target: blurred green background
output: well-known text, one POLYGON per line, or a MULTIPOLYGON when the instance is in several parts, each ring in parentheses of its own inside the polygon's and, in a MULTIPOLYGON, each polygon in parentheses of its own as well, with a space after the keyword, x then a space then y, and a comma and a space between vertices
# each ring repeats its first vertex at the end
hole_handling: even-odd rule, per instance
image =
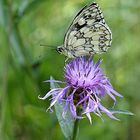
MULTIPOLYGON (((64 35, 77 12, 86 4, 90 4, 94 0, 0 0, 0 140, 63 140, 64 138, 57 120, 55 113, 44 112, 48 106, 50 101, 43 101, 38 99, 38 95, 45 95, 49 89, 49 84, 44 84, 42 81, 49 79, 50 75, 59 80, 64 80, 63 71, 65 57, 58 54, 55 50, 51 50, 46 47, 41 47, 40 44, 47 44, 55 46, 61 45, 63 42, 64 35)), ((117 115, 121 121, 114 121, 103 115, 104 122, 93 114, 93 125, 90 125, 87 119, 81 120, 78 140, 80 140, 131 140, 140 140, 140 96, 139 92, 140 84, 140 0, 98 0, 97 2, 101 7, 107 22, 113 33, 113 40, 111 49, 105 54, 101 56, 104 60, 102 66, 105 72, 110 79, 112 84, 116 90, 125 97, 122 99, 118 99, 117 108, 132 111, 135 115, 133 116, 117 115)), ((108 105, 112 105, 112 101, 107 98, 106 103, 108 105)), ((96 61, 100 56, 95 56, 96 61)))

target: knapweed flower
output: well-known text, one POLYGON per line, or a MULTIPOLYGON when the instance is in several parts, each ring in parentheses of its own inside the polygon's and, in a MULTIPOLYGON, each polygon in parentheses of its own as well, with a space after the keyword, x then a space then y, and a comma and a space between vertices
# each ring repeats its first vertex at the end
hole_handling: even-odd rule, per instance
MULTIPOLYGON (((83 118, 84 113, 87 116, 90 121, 91 124, 92 122, 90 113, 94 113, 100 117, 102 116, 102 113, 104 113, 113 119, 118 120, 113 114, 113 113, 106 108, 101 104, 102 99, 107 95, 109 95, 114 101, 115 104, 116 102, 116 96, 122 97, 121 95, 114 90, 109 80, 104 74, 101 68, 100 69, 101 60, 100 60, 96 63, 93 62, 93 58, 87 58, 89 59, 82 57, 72 60, 69 64, 66 64, 65 68, 65 72, 66 86, 63 88, 59 88, 50 90, 44 97, 39 97, 39 98, 44 100, 45 99, 52 95, 53 96, 52 100, 48 109, 52 108, 56 102, 60 103, 61 102, 65 102, 65 105, 62 116, 65 117, 66 114, 69 109, 72 115, 75 119, 79 119, 83 118)), ((52 82, 59 82, 57 81, 49 81, 52 82)))

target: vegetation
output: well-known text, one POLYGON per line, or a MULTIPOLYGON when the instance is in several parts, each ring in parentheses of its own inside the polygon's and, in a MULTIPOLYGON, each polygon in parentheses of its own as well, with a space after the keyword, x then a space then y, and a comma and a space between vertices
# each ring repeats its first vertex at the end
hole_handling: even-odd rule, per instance
MULTIPOLYGON (((85 5, 94 1, 88 0, 83 1, 79 0, 54 0, 0 0, 0 69, 0 140, 7 140, 62 140, 64 138, 57 120, 55 113, 46 112, 46 109, 49 105, 50 101, 42 101, 38 99, 38 95, 45 95, 48 90, 49 92, 49 84, 43 83, 43 81, 49 79, 51 75, 56 79, 64 80, 63 73, 63 69, 65 61, 65 57, 59 54, 55 50, 56 46, 61 45, 63 42, 64 35, 77 12, 85 5), (47 46, 41 47, 40 44, 46 44, 52 46, 51 49, 47 46)), ((115 90, 122 94, 124 98, 118 100, 117 108, 132 111, 136 116, 119 115, 117 116, 122 121, 113 121, 104 115, 104 122, 93 114, 93 123, 91 126, 87 118, 80 121, 79 140, 102 140, 106 139, 113 140, 139 140, 140 122, 140 102, 139 90, 140 64, 140 51, 139 47, 140 41, 139 37, 140 33, 140 17, 140 4, 139 0, 117 0, 112 2, 111 0, 98 0, 97 2, 101 7, 107 22, 113 33, 113 39, 112 46, 109 51, 101 56, 95 56, 96 61, 100 57, 102 57, 104 62, 103 67, 115 90)), ((105 103, 109 105, 114 105, 111 99, 107 98, 105 103)))

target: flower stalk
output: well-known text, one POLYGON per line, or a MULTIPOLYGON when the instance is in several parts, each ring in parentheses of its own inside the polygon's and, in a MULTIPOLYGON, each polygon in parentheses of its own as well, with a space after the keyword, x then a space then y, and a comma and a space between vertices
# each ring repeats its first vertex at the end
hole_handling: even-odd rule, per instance
POLYGON ((78 135, 79 127, 79 119, 76 119, 74 123, 73 133, 72 140, 76 140, 78 135))

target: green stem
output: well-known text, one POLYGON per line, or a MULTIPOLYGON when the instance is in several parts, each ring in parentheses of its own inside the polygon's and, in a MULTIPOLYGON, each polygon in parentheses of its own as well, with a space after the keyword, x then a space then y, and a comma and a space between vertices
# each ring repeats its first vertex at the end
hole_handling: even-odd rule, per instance
POLYGON ((79 119, 76 119, 74 125, 73 133, 72 140, 76 140, 78 134, 79 124, 79 119))

